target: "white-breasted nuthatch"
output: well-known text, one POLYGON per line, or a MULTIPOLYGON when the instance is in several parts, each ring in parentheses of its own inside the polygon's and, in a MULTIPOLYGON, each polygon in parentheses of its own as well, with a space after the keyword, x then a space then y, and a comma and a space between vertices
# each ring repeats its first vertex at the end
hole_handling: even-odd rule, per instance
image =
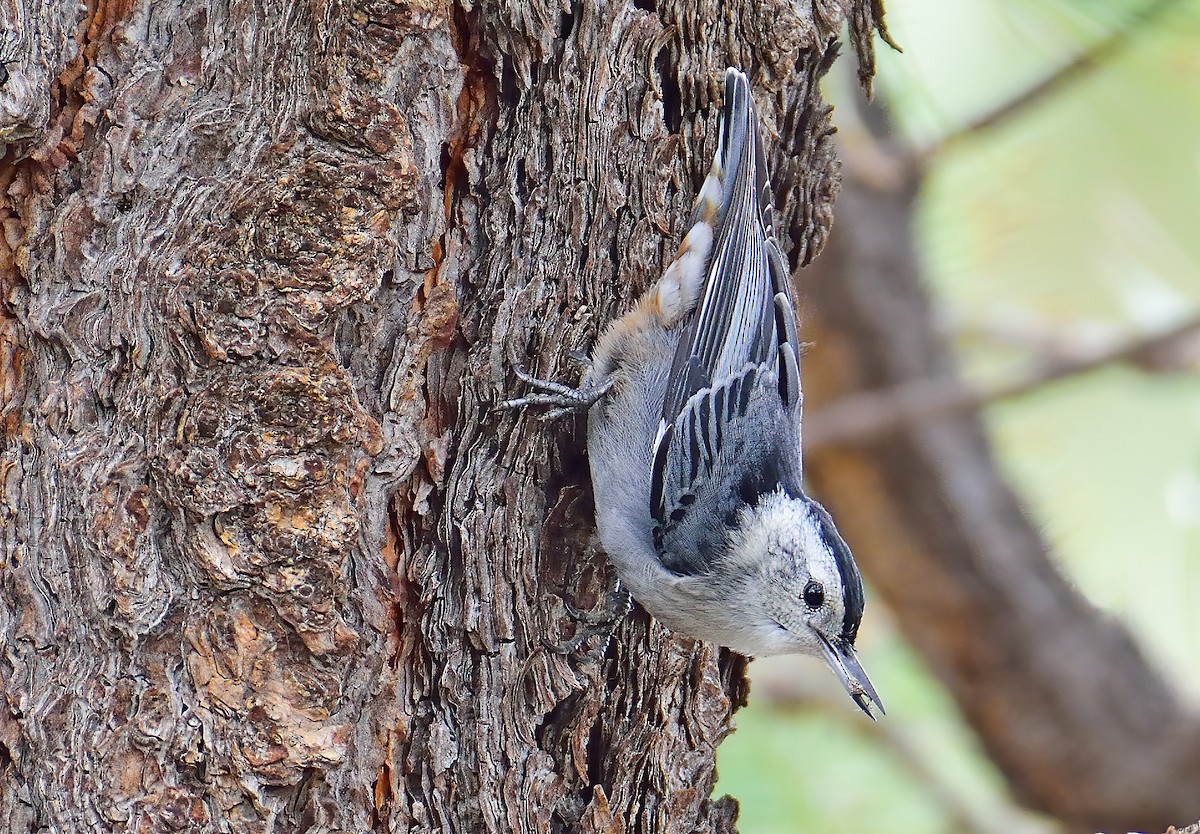
POLYGON ((665 273, 630 312, 609 324, 593 350, 590 367, 578 389, 517 374, 541 392, 505 403, 510 408, 533 404, 558 406, 559 412, 589 408, 587 441, 600 539, 622 582, 646 611, 674 630, 751 655, 799 653, 823 657, 867 716, 872 702, 882 711, 880 699, 853 653, 864 604, 861 577, 851 554, 826 511, 802 491, 801 398, 796 327, 788 271, 775 237, 773 200, 747 76, 732 67, 727 72, 719 149, 698 198, 692 225, 665 273))

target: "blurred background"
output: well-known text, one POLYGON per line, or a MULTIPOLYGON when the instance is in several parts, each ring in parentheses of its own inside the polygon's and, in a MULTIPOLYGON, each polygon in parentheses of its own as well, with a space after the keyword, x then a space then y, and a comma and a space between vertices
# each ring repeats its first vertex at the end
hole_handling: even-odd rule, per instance
MULTIPOLYGON (((880 47, 876 97, 894 133, 924 164, 915 242, 939 318, 957 346, 963 375, 981 391, 1016 386, 1022 394, 989 401, 983 411, 1001 468, 1044 533, 1062 571, 1094 605, 1122 621, 1189 707, 1200 711, 1200 477, 1200 345, 1186 339, 1153 356, 1124 349, 1196 319, 1200 295, 1200 0, 889 0, 886 21, 903 54, 880 47), (1044 384, 1025 379, 1032 358, 1071 361, 1090 368, 1044 384)), ((860 655, 889 711, 877 725, 860 715, 822 665, 794 658, 753 662, 751 704, 736 715, 738 730, 721 748, 719 789, 740 799, 742 834, 806 831, 951 832, 1055 832, 1057 823, 1019 808, 950 698, 893 626, 882 601, 868 589, 868 611, 859 638, 860 655)), ((853 55, 843 55, 827 83, 843 142, 853 142, 860 109, 855 103, 853 55)))

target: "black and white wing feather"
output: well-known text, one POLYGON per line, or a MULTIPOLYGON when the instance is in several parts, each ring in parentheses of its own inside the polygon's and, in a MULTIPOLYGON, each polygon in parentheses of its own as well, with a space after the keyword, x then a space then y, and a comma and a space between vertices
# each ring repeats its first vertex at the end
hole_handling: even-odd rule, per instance
POLYGON ((662 416, 654 448, 650 501, 656 546, 666 568, 681 574, 703 573, 711 567, 738 508, 781 485, 796 496, 800 495, 800 390, 797 338, 787 270, 775 237, 773 199, 747 76, 732 68, 727 71, 721 139, 718 151, 721 199, 702 295, 679 343, 667 384, 662 416))

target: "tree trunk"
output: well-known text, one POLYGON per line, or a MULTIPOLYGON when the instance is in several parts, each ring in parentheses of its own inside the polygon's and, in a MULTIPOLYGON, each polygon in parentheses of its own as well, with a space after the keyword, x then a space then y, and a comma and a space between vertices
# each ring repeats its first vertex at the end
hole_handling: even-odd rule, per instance
MULTIPOLYGON (((607 650, 564 657, 545 649, 573 628, 557 598, 601 603, 609 569, 589 545, 591 514, 578 425, 547 425, 491 407, 513 391, 510 348, 541 376, 567 376, 569 351, 587 349, 599 328, 656 278, 674 248, 715 144, 721 70, 730 62, 747 68, 761 96, 781 202, 789 204, 794 260, 805 263, 824 240, 837 181, 827 113, 815 84, 832 57, 843 4, 775 1, 448 5, 436 2, 208 4, 176 3, 25 5, 8 22, 21 38, 0 93, 3 213, 0 405, 5 444, 0 462, 0 827, 7 831, 732 831, 736 803, 711 799, 715 750, 745 694, 742 660, 631 616, 607 650)), ((852 9, 854 42, 867 48, 878 5, 864 0, 852 9)))

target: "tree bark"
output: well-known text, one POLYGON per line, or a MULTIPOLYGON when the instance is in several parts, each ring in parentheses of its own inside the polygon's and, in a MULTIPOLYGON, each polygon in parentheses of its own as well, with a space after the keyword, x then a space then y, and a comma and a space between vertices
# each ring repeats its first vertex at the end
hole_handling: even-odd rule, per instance
MULTIPOLYGON (((568 376, 567 358, 654 279, 673 250, 715 145, 721 71, 730 62, 749 69, 768 121, 780 200, 789 204, 795 262, 808 262, 825 236, 837 180, 827 112, 815 84, 833 56, 843 3, 705 2, 450 5, 440 2, 182 3, 23 5, 9 12, 20 45, 0 93, 3 304, 0 308, 0 518, 0 825, 7 831, 733 831, 736 803, 711 799, 715 751, 745 693, 742 660, 631 616, 608 649, 565 658, 543 647, 572 628, 556 598, 601 599, 609 568, 589 546, 590 505, 579 426, 543 424, 491 407, 511 392, 510 347, 542 376, 568 376)), ((866 66, 877 4, 863 1, 849 11, 866 66)))

